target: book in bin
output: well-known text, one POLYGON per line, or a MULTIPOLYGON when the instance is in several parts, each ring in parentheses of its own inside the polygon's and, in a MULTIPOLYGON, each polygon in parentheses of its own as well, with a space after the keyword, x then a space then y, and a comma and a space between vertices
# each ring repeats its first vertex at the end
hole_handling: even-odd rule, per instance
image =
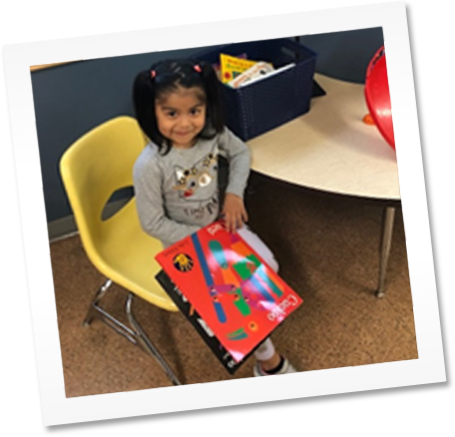
POLYGON ((156 259, 163 269, 156 277, 158 281, 201 336, 227 370, 232 374, 244 361, 270 334, 280 324, 303 303, 299 295, 286 284, 237 233, 231 233, 226 230, 221 222, 215 222, 158 253, 156 259))

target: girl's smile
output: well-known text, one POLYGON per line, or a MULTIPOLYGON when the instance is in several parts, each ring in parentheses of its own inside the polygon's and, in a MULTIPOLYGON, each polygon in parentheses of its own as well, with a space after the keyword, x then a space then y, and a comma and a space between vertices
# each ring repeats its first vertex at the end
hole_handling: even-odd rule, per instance
POLYGON ((170 140, 173 147, 182 148, 190 148, 195 144, 196 138, 204 128, 206 120, 206 106, 204 96, 202 90, 198 88, 192 88, 186 89, 180 87, 175 91, 165 95, 155 101, 155 109, 158 128, 162 136, 170 140))

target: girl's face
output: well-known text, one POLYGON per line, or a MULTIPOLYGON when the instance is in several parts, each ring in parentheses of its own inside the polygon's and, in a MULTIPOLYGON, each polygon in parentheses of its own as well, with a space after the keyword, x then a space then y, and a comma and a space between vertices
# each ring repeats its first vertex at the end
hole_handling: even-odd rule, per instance
POLYGON ((182 148, 190 148, 195 144, 197 135, 202 131, 205 125, 206 117, 206 105, 202 96, 202 91, 198 88, 178 88, 177 90, 167 94, 156 100, 155 107, 158 128, 162 136, 170 140, 173 147, 182 148))

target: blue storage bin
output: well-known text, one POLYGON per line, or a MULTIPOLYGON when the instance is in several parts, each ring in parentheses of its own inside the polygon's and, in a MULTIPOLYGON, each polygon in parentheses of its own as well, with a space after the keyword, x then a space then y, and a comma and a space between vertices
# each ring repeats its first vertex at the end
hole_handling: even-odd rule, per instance
POLYGON ((271 40, 229 44, 218 48, 200 52, 194 55, 194 59, 207 61, 213 64, 219 63, 219 54, 223 53, 234 56, 238 56, 245 53, 250 60, 271 62, 276 69, 294 62, 296 66, 240 88, 234 89, 220 82, 221 91, 225 112, 225 123, 236 135, 246 141, 281 125, 309 111, 313 84, 313 79, 316 61, 316 53, 302 45, 288 39, 271 40))

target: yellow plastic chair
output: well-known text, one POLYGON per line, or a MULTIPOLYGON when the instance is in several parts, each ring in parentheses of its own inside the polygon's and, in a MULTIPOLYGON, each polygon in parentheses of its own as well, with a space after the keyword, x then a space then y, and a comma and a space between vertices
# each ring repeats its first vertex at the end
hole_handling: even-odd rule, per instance
POLYGON ((102 217, 104 207, 114 192, 133 185, 132 172, 134 163, 146 144, 146 140, 136 120, 130 117, 122 116, 111 120, 95 128, 80 138, 67 149, 60 161, 60 170, 64 185, 75 219, 83 246, 90 261, 102 274, 108 278, 95 295, 83 324, 88 326, 95 317, 101 320, 133 343, 141 347, 155 358, 175 385, 180 385, 179 380, 134 317, 132 310, 133 297, 137 296, 152 304, 169 311, 177 311, 177 308, 155 279, 160 267, 154 257, 163 248, 159 241, 147 235, 142 229, 138 219, 134 197, 116 213, 104 221, 102 217), (100 305, 101 300, 113 282, 129 291, 126 301, 125 311, 130 327, 126 325, 106 312, 100 305))

